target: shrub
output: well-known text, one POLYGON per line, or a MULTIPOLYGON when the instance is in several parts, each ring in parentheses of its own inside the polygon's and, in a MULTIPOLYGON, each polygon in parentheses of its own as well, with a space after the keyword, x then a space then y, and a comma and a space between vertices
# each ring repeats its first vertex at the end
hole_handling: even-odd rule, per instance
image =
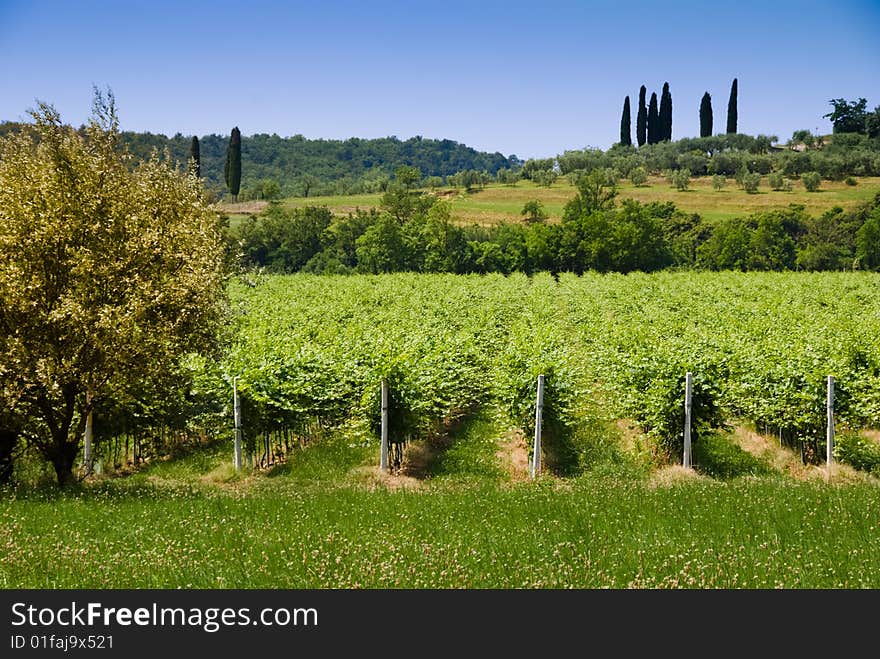
POLYGON ((727 180, 725 176, 721 174, 717 174, 712 177, 712 186, 715 191, 719 191, 725 187, 727 180))
POLYGON ((854 177, 850 176, 845 179, 845 181, 846 185, 851 186, 855 186, 857 185, 857 181, 854 177))
POLYGON ((768 183, 772 190, 781 190, 784 184, 785 178, 781 172, 771 172, 768 176, 768 183))
POLYGON ((750 173, 743 177, 743 181, 742 184, 745 191, 750 194, 756 194, 761 180, 761 175, 757 173, 750 173))
POLYGON ((547 219, 548 215, 543 205, 539 200, 534 199, 526 202, 520 214, 523 215, 526 222, 531 223, 540 222, 547 219))
POLYGON ((834 454, 837 459, 860 470, 880 474, 880 445, 870 439, 858 435, 842 434, 835 439, 834 454))
POLYGON ((804 173, 801 178, 805 189, 809 192, 817 192, 821 184, 821 177, 819 173, 815 171, 804 173))
POLYGON ((634 186, 641 186, 645 184, 648 179, 648 175, 646 169, 640 166, 633 169, 630 174, 630 178, 634 186))
POLYGON ((687 191, 691 174, 690 170, 686 169, 680 169, 675 171, 672 178, 672 182, 678 191, 687 191))

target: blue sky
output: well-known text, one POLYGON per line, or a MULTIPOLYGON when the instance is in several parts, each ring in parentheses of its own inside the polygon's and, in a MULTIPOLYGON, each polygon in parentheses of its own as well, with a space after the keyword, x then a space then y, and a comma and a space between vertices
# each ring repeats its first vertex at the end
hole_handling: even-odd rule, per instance
POLYGON ((723 129, 731 80, 739 78, 739 132, 774 134, 785 140, 796 128, 830 133, 828 99, 867 97, 870 109, 880 104, 880 3, 876 0, 725 2, 539 2, 407 2, 275 1, 225 2, 0 0, 0 120, 21 120, 37 98, 54 104, 68 123, 81 124, 89 115, 93 85, 114 90, 123 129, 169 134, 226 134, 237 124, 243 134, 272 133, 330 139, 385 136, 450 138, 484 150, 522 157, 547 156, 586 146, 606 148, 618 140, 621 106, 627 94, 635 104, 641 83, 659 94, 664 81, 671 83, 674 138, 699 134, 698 108, 704 90, 712 94, 716 132, 723 129))

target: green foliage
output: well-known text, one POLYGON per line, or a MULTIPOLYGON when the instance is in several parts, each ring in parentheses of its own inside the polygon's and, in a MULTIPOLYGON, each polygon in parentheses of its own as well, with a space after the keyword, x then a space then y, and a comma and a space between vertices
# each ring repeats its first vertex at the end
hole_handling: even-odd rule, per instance
POLYGON ((809 192, 814 192, 818 191, 821 185, 821 176, 818 172, 813 171, 804 173, 801 177, 801 179, 805 189, 809 192))
POLYGON ((632 146, 631 131, 631 118, 630 101, 629 96, 626 96, 623 107, 620 128, 620 144, 626 146, 632 146))
POLYGON ((678 191, 686 191, 689 185, 691 173, 689 169, 677 169, 672 175, 672 183, 678 191))
POLYGON ((635 167, 630 173, 630 179, 634 186, 639 187, 644 185, 648 180, 648 173, 644 167, 635 167))
POLYGON ((757 194, 762 176, 758 173, 750 173, 743 176, 742 183, 743 189, 750 194, 757 194))
POLYGON ((699 115, 700 123, 700 137, 711 137, 713 130, 713 118, 711 101, 711 97, 709 93, 705 92, 701 100, 699 115))
POLYGON ((756 457, 736 445, 727 437, 719 433, 706 433, 693 446, 693 457, 695 469, 699 472, 718 479, 728 479, 746 476, 765 476, 772 473, 772 469, 767 462, 756 457))
POLYGON ((659 115, 657 98, 656 93, 652 93, 648 107, 647 122, 647 140, 648 144, 656 144, 662 141, 661 134, 662 129, 659 115))
POLYGON ((712 185, 713 189, 717 192, 721 190, 725 187, 726 183, 726 177, 721 174, 715 174, 712 178, 712 185))
POLYGON ((193 136, 191 143, 190 158, 191 167, 194 174, 197 178, 201 178, 201 171, 200 148, 199 141, 197 136, 193 136))
POLYGON ((658 114, 659 128, 659 137, 660 141, 671 141, 672 137, 672 100, 668 82, 664 82, 661 95, 658 114))
POLYGON ((880 475, 880 444, 869 438, 853 433, 843 433, 835 436, 834 458, 857 469, 880 475))
POLYGON ((521 214, 525 219, 525 221, 530 223, 541 222, 547 219, 548 215, 542 203, 538 200, 529 200, 523 207, 521 214))
POLYGON ((232 129, 227 150, 226 162, 224 170, 225 183, 235 202, 240 190, 242 173, 241 158, 241 135, 237 126, 232 129))
POLYGON ((855 243, 856 253, 860 267, 875 270, 880 270, 880 204, 877 204, 866 219, 863 225, 857 230, 855 243))
POLYGON ((833 125, 833 131, 835 134, 842 133, 864 133, 866 129, 867 110, 866 112, 867 102, 866 98, 861 98, 857 101, 849 102, 842 98, 837 99, 833 99, 829 101, 833 108, 832 112, 822 116, 825 118, 829 118, 833 125))
POLYGON ((639 104, 637 114, 637 123, 636 127, 637 143, 640 148, 647 142, 647 127, 648 115, 646 103, 646 89, 644 85, 641 85, 639 93, 639 104))
POLYGON ((768 176, 768 184, 772 190, 777 191, 783 189, 785 183, 785 179, 784 175, 780 172, 771 172, 768 176))
POLYGON ((854 177, 850 176, 845 179, 845 184, 849 186, 854 186, 859 185, 857 181, 854 177))
POLYGON ((555 183, 558 177, 557 172, 551 169, 539 170, 531 172, 531 179, 538 185, 549 188, 555 183))
POLYGON ((726 133, 731 134, 737 133, 738 111, 737 103, 738 89, 738 82, 735 77, 731 86, 727 112, 727 120, 726 133))
POLYGON ((29 444, 53 465, 59 484, 70 485, 87 416, 102 406, 128 407, 131 401, 161 417, 162 405, 154 405, 160 390, 180 377, 180 359, 189 352, 214 350, 224 313, 225 255, 220 223, 203 196, 199 179, 155 157, 130 169, 131 159, 120 147, 114 97, 96 91, 92 117, 81 132, 63 124, 54 108, 42 104, 31 114, 35 122, 24 131, 8 135, 0 144, 0 364, 0 408, 20 411, 29 444))

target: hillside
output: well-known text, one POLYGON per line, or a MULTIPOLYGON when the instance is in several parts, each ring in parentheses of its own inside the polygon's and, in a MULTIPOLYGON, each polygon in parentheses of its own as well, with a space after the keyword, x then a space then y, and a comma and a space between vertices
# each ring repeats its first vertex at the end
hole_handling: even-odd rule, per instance
MULTIPOLYGON (((304 195, 306 185, 310 187, 309 194, 341 194, 378 191, 382 182, 387 180, 397 168, 404 165, 418 167, 424 176, 446 176, 464 170, 486 171, 494 175, 501 169, 519 167, 520 161, 513 155, 506 157, 500 153, 481 152, 452 140, 423 139, 420 135, 403 141, 394 136, 375 139, 352 138, 345 140, 307 139, 301 135, 282 137, 275 134, 242 135, 242 196, 246 198, 259 196, 255 191, 264 181, 273 180, 280 186, 282 196, 304 195)), ((183 162, 189 159, 192 136, 185 136, 179 133, 171 137, 161 134, 127 131, 122 133, 123 142, 137 159, 147 158, 153 149, 168 150, 172 159, 183 162)), ((219 193, 225 192, 223 172, 229 135, 200 135, 201 174, 208 187, 219 193)), ((16 130, 19 123, 0 122, 0 136, 16 130)))

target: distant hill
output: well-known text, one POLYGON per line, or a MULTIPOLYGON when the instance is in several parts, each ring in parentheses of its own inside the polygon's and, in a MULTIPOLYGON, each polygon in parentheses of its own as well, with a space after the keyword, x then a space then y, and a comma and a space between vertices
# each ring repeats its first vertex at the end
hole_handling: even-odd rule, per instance
MULTIPOLYGON (((465 170, 485 170, 494 175, 501 168, 517 168, 522 163, 514 156, 506 157, 500 153, 485 153, 448 139, 439 140, 416 137, 405 140, 392 137, 374 139, 316 140, 307 139, 300 135, 284 138, 277 135, 258 134, 242 137, 242 198, 258 197, 260 184, 267 180, 274 180, 280 187, 283 196, 303 195, 308 184, 310 194, 339 194, 377 191, 394 170, 403 165, 418 167, 424 176, 444 176, 465 170)), ((172 137, 152 133, 122 132, 124 143, 137 158, 147 158, 153 149, 168 150, 172 158, 184 163, 189 158, 191 137, 178 134, 172 137)), ((200 135, 201 173, 208 186, 220 193, 226 192, 223 173, 229 135, 200 135)), ((7 122, 0 124, 0 135, 16 129, 18 124, 7 122)))

